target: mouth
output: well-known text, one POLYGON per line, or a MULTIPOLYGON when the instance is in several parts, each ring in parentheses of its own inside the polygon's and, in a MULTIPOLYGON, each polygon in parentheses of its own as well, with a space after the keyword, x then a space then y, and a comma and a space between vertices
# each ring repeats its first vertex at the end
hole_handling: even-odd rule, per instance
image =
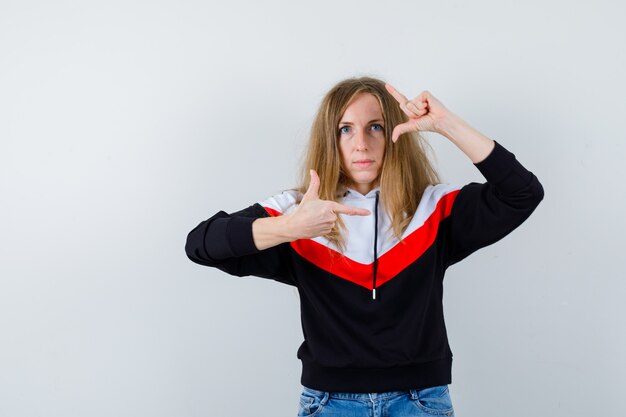
POLYGON ((362 160, 358 160, 353 162, 353 164, 359 167, 366 167, 371 165, 375 162, 372 160, 368 159, 364 159, 362 160))

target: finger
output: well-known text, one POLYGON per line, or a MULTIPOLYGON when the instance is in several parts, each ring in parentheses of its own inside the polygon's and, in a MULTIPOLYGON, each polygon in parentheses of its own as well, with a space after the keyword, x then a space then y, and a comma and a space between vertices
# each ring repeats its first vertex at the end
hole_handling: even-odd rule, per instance
POLYGON ((332 207, 333 212, 338 213, 340 213, 350 215, 357 215, 366 216, 372 213, 369 210, 365 209, 347 206, 337 203, 335 203, 332 207))
POLYGON ((407 133, 414 131, 417 131, 416 125, 413 122, 409 121, 398 125, 396 126, 395 127, 392 133, 392 141, 395 143, 402 134, 407 133))
POLYGON ((410 102, 408 102, 399 105, 402 111, 410 118, 412 118, 417 117, 416 113, 412 110, 407 107, 410 102))
POLYGON ((429 109, 433 107, 433 106, 437 108, 445 108, 441 102, 429 91, 425 89, 415 100, 419 98, 425 105, 427 109, 429 109))
POLYGON ((406 110, 405 113, 411 118, 415 118, 419 117, 425 113, 424 110, 419 108, 413 101, 409 101, 405 106, 406 110))
POLYGON ((411 103, 406 97, 389 84, 385 84, 387 91, 398 101, 400 109, 410 118, 420 117, 418 116, 423 115, 411 108, 406 106, 411 103))
POLYGON ((417 106, 414 102, 410 101, 408 103, 407 101, 406 107, 408 110, 414 113, 420 112, 417 106))
POLYGON ((425 102, 415 99, 410 101, 406 104, 407 109, 414 113, 417 117, 418 117, 426 113, 427 113, 427 105, 425 102))
POLYGON ((402 105, 404 105, 408 100, 406 97, 389 84, 385 84, 385 86, 388 92, 402 105))
POLYGON ((427 102, 430 100, 434 99, 434 96, 427 90, 423 90, 418 97, 421 98, 422 101, 427 102))
POLYGON ((319 198, 319 190, 320 180, 318 175, 314 169, 310 169, 310 183, 308 188, 306 192, 303 197, 303 201, 305 199, 309 200, 310 199, 315 199, 319 198))

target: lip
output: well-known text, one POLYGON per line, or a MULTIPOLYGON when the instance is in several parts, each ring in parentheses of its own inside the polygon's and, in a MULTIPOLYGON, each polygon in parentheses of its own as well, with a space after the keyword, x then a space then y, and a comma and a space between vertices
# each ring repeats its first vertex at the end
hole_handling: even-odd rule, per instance
POLYGON ((374 162, 373 160, 366 159, 362 160, 354 161, 353 164, 359 167, 367 167, 373 164, 374 162))

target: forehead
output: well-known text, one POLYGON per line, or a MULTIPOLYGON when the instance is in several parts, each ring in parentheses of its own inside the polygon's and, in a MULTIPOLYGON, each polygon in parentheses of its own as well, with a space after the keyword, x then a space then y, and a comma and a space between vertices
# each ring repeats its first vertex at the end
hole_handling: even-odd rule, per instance
POLYGON ((373 95, 369 93, 359 93, 350 102, 340 120, 343 121, 358 121, 362 120, 369 121, 378 118, 382 119, 382 111, 378 99, 373 95))

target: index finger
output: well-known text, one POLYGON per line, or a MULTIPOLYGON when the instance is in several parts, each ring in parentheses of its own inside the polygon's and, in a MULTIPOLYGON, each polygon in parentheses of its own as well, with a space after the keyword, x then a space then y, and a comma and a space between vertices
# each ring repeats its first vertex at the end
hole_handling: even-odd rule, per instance
POLYGON ((360 208, 345 206, 341 204, 337 203, 333 206, 333 211, 336 213, 340 213, 350 215, 357 215, 366 216, 372 213, 369 210, 360 208))
POLYGON ((386 82, 385 86, 387 90, 398 102, 398 103, 403 104, 407 103, 409 100, 392 86, 386 82))

